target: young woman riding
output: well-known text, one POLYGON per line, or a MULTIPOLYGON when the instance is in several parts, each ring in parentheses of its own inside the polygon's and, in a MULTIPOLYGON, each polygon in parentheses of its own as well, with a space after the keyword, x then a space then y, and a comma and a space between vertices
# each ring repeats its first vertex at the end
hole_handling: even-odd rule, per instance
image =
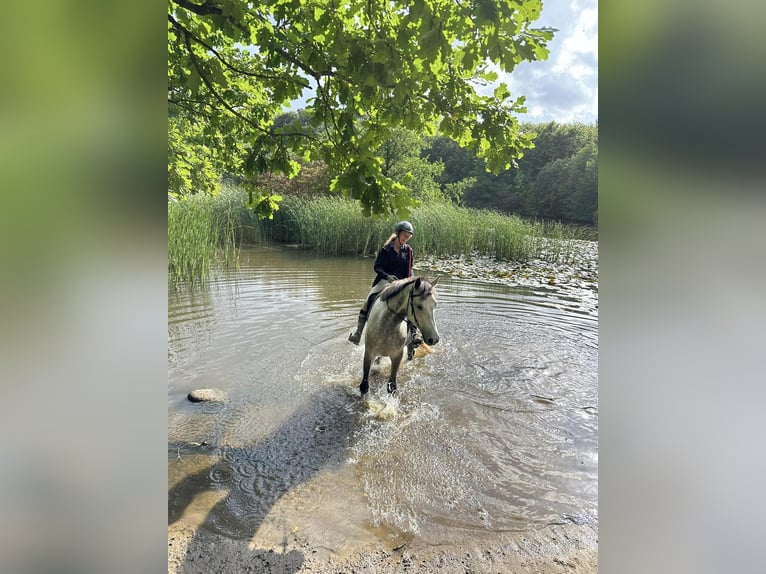
MULTIPOLYGON (((370 307, 382 289, 390 283, 399 279, 405 279, 412 276, 413 261, 414 257, 412 247, 406 243, 414 234, 414 229, 411 223, 407 221, 402 221, 396 224, 394 232, 386 241, 378 254, 374 264, 375 278, 367 298, 359 314, 356 331, 350 334, 348 340, 358 345, 365 325, 370 307)), ((411 358, 414 349, 424 341, 416 325, 408 324, 409 331, 408 358, 411 358)))

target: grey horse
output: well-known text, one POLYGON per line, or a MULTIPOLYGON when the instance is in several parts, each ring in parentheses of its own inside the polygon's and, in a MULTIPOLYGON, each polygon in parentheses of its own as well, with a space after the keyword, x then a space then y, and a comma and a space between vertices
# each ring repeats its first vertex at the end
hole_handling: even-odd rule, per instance
POLYGON ((437 304, 434 288, 438 281, 438 277, 432 283, 420 276, 395 281, 383 289, 369 312, 365 337, 365 348, 363 366, 363 377, 359 388, 362 395, 368 392, 369 388, 368 376, 372 362, 376 357, 388 356, 391 361, 391 371, 387 387, 389 394, 396 390, 396 377, 403 356, 408 333, 407 322, 413 323, 420 329, 425 343, 431 345, 437 344, 440 339, 434 319, 434 310, 437 304))

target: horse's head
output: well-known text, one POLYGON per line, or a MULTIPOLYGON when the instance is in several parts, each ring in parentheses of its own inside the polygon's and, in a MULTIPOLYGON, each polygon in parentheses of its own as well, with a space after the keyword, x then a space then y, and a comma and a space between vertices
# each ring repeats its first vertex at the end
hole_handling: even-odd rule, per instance
POLYGON ((429 345, 437 344, 440 339, 434 318, 434 310, 437 304, 436 295, 434 288, 438 281, 438 276, 432 283, 426 280, 418 277, 413 284, 408 307, 408 318, 415 323, 421 331, 424 341, 429 345))

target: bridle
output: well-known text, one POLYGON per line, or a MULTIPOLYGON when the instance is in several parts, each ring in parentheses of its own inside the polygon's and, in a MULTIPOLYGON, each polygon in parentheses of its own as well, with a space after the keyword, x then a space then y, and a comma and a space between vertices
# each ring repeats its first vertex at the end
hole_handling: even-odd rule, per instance
POLYGON ((415 289, 414 282, 410 287, 405 315, 403 316, 393 310, 390 306, 390 299, 386 299, 386 303, 388 310, 400 320, 405 322, 409 325, 414 324, 419 330, 420 328, 415 309, 414 302, 414 297, 424 297, 428 294, 424 288, 423 292, 417 295, 414 294, 415 289), (409 316, 409 309, 412 309, 412 313, 413 321, 410 321, 409 316))

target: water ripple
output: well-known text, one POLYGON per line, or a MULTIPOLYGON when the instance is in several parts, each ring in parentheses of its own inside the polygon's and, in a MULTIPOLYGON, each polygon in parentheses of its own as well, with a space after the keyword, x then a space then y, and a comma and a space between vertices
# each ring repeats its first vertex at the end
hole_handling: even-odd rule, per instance
MULTIPOLYGON (((397 396, 389 397, 384 390, 389 367, 385 360, 372 371, 368 401, 358 398, 363 349, 346 341, 372 277, 370 259, 318 257, 296 251, 257 248, 244 254, 240 270, 219 274, 198 291, 185 287, 169 293, 169 435, 173 440, 221 445, 198 454, 210 458, 205 474, 210 488, 226 494, 210 511, 205 526, 231 537, 251 538, 275 509, 301 523, 301 512, 340 514, 350 500, 366 501, 354 525, 335 528, 350 541, 369 525, 415 534, 432 543, 448 542, 469 532, 506 532, 566 521, 567 515, 588 523, 597 512, 598 414, 598 318, 593 306, 549 291, 446 279, 439 283, 436 316, 442 340, 431 353, 401 366, 397 396), (184 398, 191 389, 219 387, 229 398, 226 404, 191 404, 184 398)), ((168 453, 170 465, 184 465, 181 447, 168 453)))

